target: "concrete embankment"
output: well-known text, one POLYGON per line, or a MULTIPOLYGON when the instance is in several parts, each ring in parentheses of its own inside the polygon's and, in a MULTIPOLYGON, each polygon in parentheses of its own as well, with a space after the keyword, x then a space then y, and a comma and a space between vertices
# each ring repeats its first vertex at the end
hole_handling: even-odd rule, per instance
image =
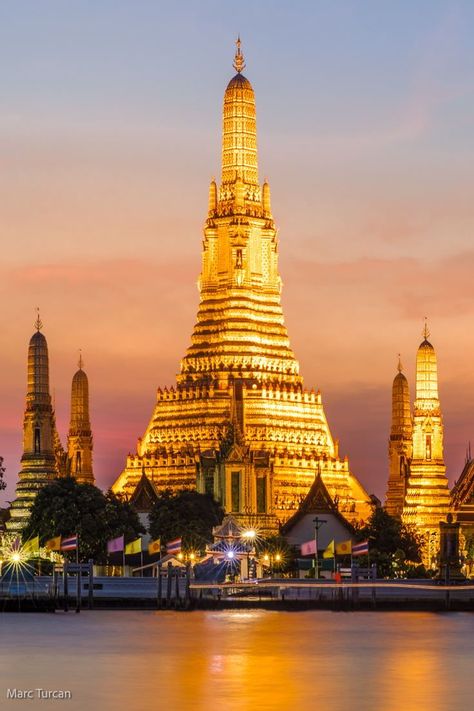
MULTIPOLYGON (((474 584, 442 585, 427 580, 407 581, 400 580, 388 581, 384 580, 356 583, 339 583, 282 579, 263 580, 229 584, 215 584, 189 580, 185 576, 173 575, 169 582, 165 575, 160 582, 157 578, 113 577, 80 578, 80 606, 106 609, 232 609, 259 608, 277 610, 290 610, 327 609, 345 611, 368 610, 453 610, 474 611, 474 584), (93 587, 90 594, 89 583, 93 587)), ((35 578, 33 584, 23 583, 0 588, 0 609, 15 611, 69 609, 77 609, 77 578, 69 575, 67 600, 64 594, 64 581, 60 578, 54 582, 48 577, 35 578)))

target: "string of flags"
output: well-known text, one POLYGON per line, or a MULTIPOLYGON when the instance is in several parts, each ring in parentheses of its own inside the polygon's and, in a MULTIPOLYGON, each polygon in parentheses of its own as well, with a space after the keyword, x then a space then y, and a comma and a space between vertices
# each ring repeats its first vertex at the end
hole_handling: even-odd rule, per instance
MULTIPOLYGON (((123 552, 126 555, 134 555, 142 553, 143 549, 143 539, 140 537, 126 544, 124 540, 124 535, 123 535, 107 541, 107 553, 111 554, 119 552, 123 552)), ((169 554, 177 554, 181 552, 182 544, 182 538, 178 538, 165 544, 166 552, 169 554)), ((161 539, 157 539, 150 541, 147 547, 149 555, 157 555, 161 553, 162 548, 161 539)))
MULTIPOLYGON (((107 551, 109 554, 119 552, 123 552, 127 555, 134 555, 142 552, 142 538, 140 537, 126 544, 123 535, 107 541, 107 551)), ((57 536, 47 540, 43 547, 50 551, 62 552, 77 550, 79 543, 79 538, 77 534, 65 536, 57 536)), ((31 555, 40 553, 40 541, 39 536, 35 536, 24 543, 22 547, 25 553, 31 555)), ((161 539, 152 540, 148 545, 148 554, 153 555, 161 554, 161 539)), ((181 539, 176 539, 166 545, 167 551, 176 553, 181 550, 181 539)), ((20 546, 20 540, 18 540, 18 546, 20 546)))
MULTIPOLYGON (((326 559, 334 558, 336 556, 350 555, 354 557, 362 555, 368 555, 369 551, 369 544, 368 540, 357 543, 353 543, 352 540, 348 540, 336 543, 333 538, 323 552, 323 558, 326 559)), ((302 544, 301 545, 301 555, 315 555, 316 551, 316 544, 314 539, 311 540, 302 544)))

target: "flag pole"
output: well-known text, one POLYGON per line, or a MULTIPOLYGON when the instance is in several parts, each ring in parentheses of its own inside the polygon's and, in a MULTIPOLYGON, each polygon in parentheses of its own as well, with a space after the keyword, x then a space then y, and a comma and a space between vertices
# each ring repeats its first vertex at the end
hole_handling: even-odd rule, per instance
POLYGON ((122 577, 125 577, 125 546, 124 537, 123 539, 122 557, 123 559, 123 573, 122 577))
POLYGON ((76 583, 77 583, 76 588, 76 613, 80 613, 81 607, 81 573, 79 565, 79 534, 76 530, 76 574, 77 578, 76 583))

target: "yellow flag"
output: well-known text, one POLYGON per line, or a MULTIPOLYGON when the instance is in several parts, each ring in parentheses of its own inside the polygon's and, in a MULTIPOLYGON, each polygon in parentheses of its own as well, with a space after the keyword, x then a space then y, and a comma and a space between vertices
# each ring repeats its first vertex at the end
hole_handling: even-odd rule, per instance
POLYGON ((61 548, 61 536, 57 536, 57 537, 50 539, 46 541, 45 546, 48 550, 55 551, 59 551, 61 548))
POLYGON ((326 559, 330 558, 334 558, 335 552, 335 544, 334 540, 332 540, 327 547, 323 553, 323 558, 326 559))
POLYGON ((129 555, 134 554, 141 553, 141 539, 139 536, 139 538, 125 545, 125 555, 129 555))
POLYGON ((39 553, 39 536, 30 539, 23 544, 23 552, 27 555, 33 555, 39 553))
POLYGON ((336 555, 350 555, 352 551, 352 541, 350 540, 349 540, 337 543, 335 547, 335 551, 336 555))
POLYGON ((148 546, 148 551, 149 555, 155 555, 160 553, 161 549, 161 542, 160 538, 150 542, 148 546))

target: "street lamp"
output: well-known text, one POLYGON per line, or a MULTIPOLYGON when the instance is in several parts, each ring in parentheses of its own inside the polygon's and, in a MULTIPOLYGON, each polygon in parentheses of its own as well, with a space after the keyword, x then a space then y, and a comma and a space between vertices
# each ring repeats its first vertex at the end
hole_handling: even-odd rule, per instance
POLYGON ((327 523, 327 520, 319 519, 317 516, 313 521, 315 529, 315 579, 317 580, 319 577, 319 569, 318 548, 318 532, 323 524, 327 523))
POLYGON ((255 540, 256 536, 256 531, 253 529, 249 529, 244 531, 241 535, 247 542, 247 576, 250 580, 250 547, 255 540))

